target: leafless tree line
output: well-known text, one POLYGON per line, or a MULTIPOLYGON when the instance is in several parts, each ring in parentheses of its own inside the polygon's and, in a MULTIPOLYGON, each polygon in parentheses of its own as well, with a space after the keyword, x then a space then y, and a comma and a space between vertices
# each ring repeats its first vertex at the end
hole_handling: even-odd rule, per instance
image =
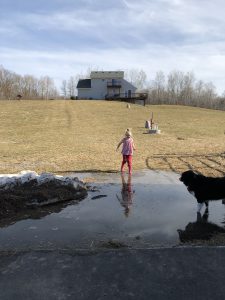
POLYGON ((75 76, 69 76, 71 77, 67 80, 63 80, 62 82, 61 89, 62 94, 64 99, 73 99, 77 95, 77 91, 76 87, 77 87, 78 80, 82 78, 81 76, 77 75, 75 76))
MULTIPOLYGON (((215 87, 211 81, 206 83, 201 80, 197 80, 193 72, 184 73, 184 72, 175 70, 170 72, 167 76, 161 71, 157 72, 154 79, 148 82, 146 73, 140 69, 130 69, 125 72, 125 78, 140 90, 148 92, 147 104, 170 104, 185 105, 208 108, 225 110, 225 93, 220 97, 217 95, 215 87)), ((31 75, 26 75, 22 76, 8 70, 0 66, 0 99, 16 99, 17 95, 22 95, 22 99, 57 99, 61 98, 59 92, 55 86, 53 80, 48 76, 37 78, 31 75)), ((72 76, 67 80, 62 80, 61 90, 61 94, 64 99, 73 99, 77 94, 76 86, 79 79, 89 78, 92 69, 90 66, 84 74, 79 74, 72 76)), ((95 68, 95 71, 101 69, 95 68)))
POLYGON ((0 99, 3 100, 3 99, 10 100, 16 99, 18 95, 22 95, 22 99, 53 99, 59 95, 53 81, 49 76, 45 76, 40 78, 36 78, 31 75, 26 75, 22 76, 8 70, 0 66, 0 99))
POLYGON ((149 104, 167 104, 186 105, 207 108, 225 110, 225 93, 221 98, 217 95, 215 87, 212 82, 205 83, 201 80, 196 80, 195 76, 193 72, 189 72, 185 73, 181 71, 176 71, 176 70, 169 73, 167 78, 162 71, 157 72, 155 78, 149 84, 148 88, 147 88, 149 96, 147 102, 149 104))
MULTIPOLYGON (((154 79, 148 82, 146 73, 141 69, 130 69, 125 72, 125 78, 135 86, 137 87, 139 91, 143 91, 148 92, 147 104, 167 104, 186 105, 207 108, 225 110, 225 94, 220 97, 216 94, 216 89, 212 82, 208 82, 206 83, 201 80, 197 80, 193 72, 184 73, 184 72, 175 70, 170 72, 166 77, 162 71, 157 72, 154 79)), ((84 78, 89 78, 92 68, 89 67, 84 74, 79 74, 63 81, 61 89, 64 98, 70 98, 76 95, 76 88, 78 80, 84 78)))

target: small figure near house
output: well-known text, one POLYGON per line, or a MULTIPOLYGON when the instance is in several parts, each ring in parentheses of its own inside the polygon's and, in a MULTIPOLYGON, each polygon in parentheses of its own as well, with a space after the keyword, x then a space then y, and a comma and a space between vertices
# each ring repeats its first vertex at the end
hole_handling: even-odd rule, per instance
POLYGON ((132 161, 133 151, 136 150, 132 136, 131 130, 129 129, 127 129, 125 133, 125 137, 120 141, 116 149, 116 151, 118 150, 121 144, 122 144, 122 150, 121 152, 123 156, 123 158, 121 166, 121 172, 124 172, 124 167, 127 162, 128 166, 129 174, 132 174, 132 161))
POLYGON ((145 128, 148 129, 148 133, 153 134, 160 134, 161 132, 161 130, 159 130, 158 125, 157 123, 153 122, 153 112, 150 119, 151 120, 146 120, 145 123, 145 128))
POLYGON ((151 120, 146 120, 145 124, 145 128, 148 129, 153 129, 153 123, 154 125, 153 118, 153 111, 150 119, 151 120))
POLYGON ((151 127, 150 122, 149 120, 146 120, 145 124, 145 128, 148 129, 150 129, 150 125, 151 127))
POLYGON ((130 104, 127 104, 127 108, 130 109, 130 104))

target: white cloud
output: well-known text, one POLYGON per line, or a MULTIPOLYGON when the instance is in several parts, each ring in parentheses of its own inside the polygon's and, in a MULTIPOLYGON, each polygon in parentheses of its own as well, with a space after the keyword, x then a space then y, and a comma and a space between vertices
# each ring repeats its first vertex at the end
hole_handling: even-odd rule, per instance
MULTIPOLYGON (((215 55, 213 49, 214 45, 208 45, 208 51, 202 52, 202 47, 180 47, 166 48, 161 45, 153 47, 149 45, 138 51, 130 49, 119 48, 112 50, 99 49, 94 51, 87 51, 79 52, 75 50, 74 51, 56 52, 22 51, 6 49, 0 49, 1 56, 7 63, 6 68, 13 70, 21 74, 33 74, 39 77, 40 76, 48 75, 56 80, 58 84, 64 79, 68 79, 69 77, 86 71, 88 67, 99 68, 105 70, 128 70, 134 68, 143 69, 148 76, 148 79, 153 79, 157 71, 161 70, 166 74, 175 69, 186 72, 193 71, 198 79, 206 82, 211 81, 216 85, 218 92, 223 92, 225 88, 224 69, 225 71, 225 55, 219 54, 215 55)), ((223 47, 223 45, 218 44, 217 48, 223 47)))
POLYGON ((225 70, 225 33, 224 2, 220 0, 188 0, 157 0, 152 1, 144 0, 125 0, 113 1, 87 0, 83 1, 57 0, 57 6, 53 7, 53 2, 46 0, 46 4, 52 4, 50 8, 42 6, 39 10, 30 10, 25 7, 18 12, 13 11, 10 6, 7 13, 1 15, 0 24, 0 32, 1 46, 0 51, 1 63, 4 67, 21 74, 29 73, 35 76, 48 75, 58 80, 66 79, 70 76, 86 70, 90 66, 108 70, 137 68, 142 69, 148 74, 149 79, 154 77, 155 73, 160 70, 167 73, 175 69, 183 71, 193 71, 198 79, 206 81, 212 81, 221 93, 225 88, 224 74, 225 70))

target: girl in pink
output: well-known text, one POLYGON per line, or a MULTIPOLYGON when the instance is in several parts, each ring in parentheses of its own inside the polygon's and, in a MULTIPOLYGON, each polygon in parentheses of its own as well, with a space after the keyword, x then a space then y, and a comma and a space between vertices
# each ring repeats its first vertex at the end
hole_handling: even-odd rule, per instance
POLYGON ((121 172, 125 171, 124 170, 124 166, 127 162, 128 166, 129 174, 133 173, 132 172, 132 160, 133 152, 135 149, 134 143, 130 129, 127 129, 125 133, 125 136, 119 143, 116 150, 118 150, 118 149, 122 143, 122 150, 121 152, 123 156, 123 158, 121 166, 121 172))

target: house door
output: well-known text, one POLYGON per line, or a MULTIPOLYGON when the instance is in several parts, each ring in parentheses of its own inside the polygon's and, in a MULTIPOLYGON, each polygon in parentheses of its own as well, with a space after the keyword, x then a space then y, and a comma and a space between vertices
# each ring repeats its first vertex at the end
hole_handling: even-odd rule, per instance
POLYGON ((128 98, 131 98, 132 94, 132 91, 130 90, 128 90, 128 98))

